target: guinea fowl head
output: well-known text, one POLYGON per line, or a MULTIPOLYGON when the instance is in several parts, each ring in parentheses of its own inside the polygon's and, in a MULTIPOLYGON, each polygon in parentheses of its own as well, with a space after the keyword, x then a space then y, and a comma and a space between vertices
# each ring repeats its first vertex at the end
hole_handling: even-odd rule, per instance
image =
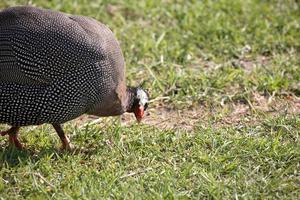
POLYGON ((134 113, 137 120, 139 122, 143 119, 144 115, 144 111, 146 110, 148 106, 149 96, 147 92, 141 88, 139 87, 133 88, 131 87, 127 89, 127 91, 129 94, 129 102, 127 110, 127 112, 132 112, 134 113))

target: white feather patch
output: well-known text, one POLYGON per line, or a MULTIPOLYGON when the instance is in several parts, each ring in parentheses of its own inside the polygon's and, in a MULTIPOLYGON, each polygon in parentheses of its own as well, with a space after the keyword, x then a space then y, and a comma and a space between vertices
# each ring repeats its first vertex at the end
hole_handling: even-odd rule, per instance
POLYGON ((143 90, 142 89, 138 89, 137 92, 137 98, 140 99, 140 105, 144 105, 143 106, 147 103, 148 103, 149 100, 148 97, 147 93, 143 90))

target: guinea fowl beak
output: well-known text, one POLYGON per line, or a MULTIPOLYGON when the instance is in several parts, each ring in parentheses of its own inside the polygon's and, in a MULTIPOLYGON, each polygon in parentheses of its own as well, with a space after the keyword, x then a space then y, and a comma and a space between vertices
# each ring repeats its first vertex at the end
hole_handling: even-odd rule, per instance
POLYGON ((138 123, 140 123, 144 116, 144 106, 140 105, 140 106, 136 108, 134 112, 136 119, 137 119, 138 123))

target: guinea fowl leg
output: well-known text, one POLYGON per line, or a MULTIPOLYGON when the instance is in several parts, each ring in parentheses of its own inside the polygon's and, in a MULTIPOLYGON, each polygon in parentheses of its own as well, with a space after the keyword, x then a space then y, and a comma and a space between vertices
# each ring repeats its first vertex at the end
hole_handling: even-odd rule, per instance
POLYGON ((52 125, 56 131, 60 138, 62 142, 62 146, 61 148, 62 150, 66 150, 71 151, 73 149, 72 145, 71 145, 69 140, 67 136, 65 136, 65 134, 60 124, 52 124, 52 125))
POLYGON ((9 136, 9 140, 10 144, 14 144, 17 149, 22 149, 22 145, 18 139, 17 137, 18 133, 18 131, 20 128, 21 127, 14 126, 9 129, 10 130, 0 132, 1 135, 4 136, 8 134, 9 136))

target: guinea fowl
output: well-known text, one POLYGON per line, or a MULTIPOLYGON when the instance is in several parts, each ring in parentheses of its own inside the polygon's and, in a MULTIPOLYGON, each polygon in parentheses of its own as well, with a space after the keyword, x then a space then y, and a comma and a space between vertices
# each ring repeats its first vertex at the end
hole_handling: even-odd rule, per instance
POLYGON ((148 94, 142 89, 138 87, 127 87, 125 80, 125 68, 124 59, 119 45, 110 29, 101 23, 89 17, 69 15, 60 12, 25 6, 6 8, 0 12, 0 123, 12 125, 9 130, 0 132, 3 135, 9 135, 9 141, 18 148, 23 148, 17 137, 19 128, 23 126, 36 125, 47 123, 52 124, 61 139, 64 149, 70 149, 70 144, 62 129, 61 124, 84 114, 100 116, 113 116, 120 115, 126 112, 133 112, 138 121, 142 119, 148 103, 148 94))

